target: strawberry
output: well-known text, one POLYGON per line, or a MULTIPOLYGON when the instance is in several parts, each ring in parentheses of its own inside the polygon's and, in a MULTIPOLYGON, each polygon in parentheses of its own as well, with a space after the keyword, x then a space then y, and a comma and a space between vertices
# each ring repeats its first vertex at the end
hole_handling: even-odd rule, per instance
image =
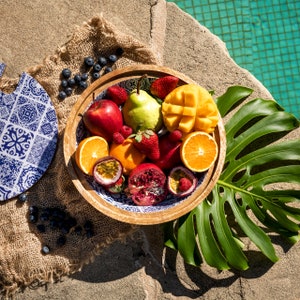
POLYGON ((156 160, 160 157, 159 144, 159 140, 158 135, 152 130, 148 129, 143 131, 139 131, 135 134, 134 134, 129 137, 134 137, 134 145, 140 152, 144 154, 151 160, 156 160))
POLYGON ((128 96, 128 95, 127 91, 123 88, 117 85, 116 85, 109 87, 107 90, 107 97, 118 105, 122 105, 127 100, 128 96))
POLYGON ((180 139, 175 139, 175 134, 178 138, 179 136, 179 131, 175 133, 174 134, 175 130, 174 132, 168 134, 161 137, 159 142, 160 156, 158 160, 152 161, 159 167, 164 170, 170 169, 181 163, 180 151, 180 147, 182 142, 180 139))
POLYGON ((152 83, 150 87, 150 91, 152 95, 157 97, 161 99, 164 99, 166 96, 168 94, 174 89, 176 88, 179 81, 179 79, 178 78, 174 76, 169 75, 157 79, 154 81, 152 83))

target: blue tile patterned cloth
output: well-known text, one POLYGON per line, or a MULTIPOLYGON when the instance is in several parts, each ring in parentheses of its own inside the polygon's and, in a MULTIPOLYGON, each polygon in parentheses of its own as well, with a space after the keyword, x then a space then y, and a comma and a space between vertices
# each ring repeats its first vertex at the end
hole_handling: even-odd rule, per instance
MULTIPOLYGON (((40 179, 50 164, 55 153, 58 135, 58 126, 56 113, 48 94, 36 80, 26 73, 22 73, 18 84, 14 92, 10 94, 6 94, 0 91, 0 201, 6 200, 19 195, 27 190, 40 179)), ((3 73, 5 68, 5 64, 0 64, 0 77, 3 73)))

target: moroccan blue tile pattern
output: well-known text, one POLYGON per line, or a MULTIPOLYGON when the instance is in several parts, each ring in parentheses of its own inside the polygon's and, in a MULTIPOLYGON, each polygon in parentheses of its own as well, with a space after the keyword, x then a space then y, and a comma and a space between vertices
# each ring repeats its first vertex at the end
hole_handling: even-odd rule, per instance
MULTIPOLYGON (((44 173, 50 164, 55 153, 58 135, 58 126, 56 113, 49 96, 40 84, 36 80, 26 73, 22 73, 18 84, 14 92, 10 94, 6 94, 0 91, 0 201, 6 200, 16 196, 24 192, 37 182, 44 173)), ((0 64, 0 77, 5 69, 5 64, 0 64)))

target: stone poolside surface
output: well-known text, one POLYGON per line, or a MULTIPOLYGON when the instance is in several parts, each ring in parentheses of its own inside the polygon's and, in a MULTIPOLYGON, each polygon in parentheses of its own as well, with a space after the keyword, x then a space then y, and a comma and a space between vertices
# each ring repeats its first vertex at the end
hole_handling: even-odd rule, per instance
MULTIPOLYGON (((240 84, 256 89, 254 95, 271 98, 270 93, 251 74, 237 66, 229 56, 224 43, 171 2, 149 0, 97 1, 93 0, 77 1, 40 0, 24 1, 0 0, 0 61, 7 63, 6 76, 15 77, 28 68, 40 63, 44 57, 55 52, 58 47, 67 41, 75 26, 81 24, 97 14, 102 13, 105 18, 113 23, 121 30, 150 45, 162 64, 183 72, 209 89, 217 87, 220 95, 229 85, 240 84)), ((173 251, 163 248, 162 233, 159 226, 144 226, 123 243, 115 242, 110 246, 89 265, 85 266, 82 271, 68 277, 63 277, 61 282, 32 290, 27 288, 24 293, 17 295, 17 299, 30 300, 47 299, 74 300, 89 299, 96 300, 107 299, 111 300, 124 299, 194 299, 215 300, 219 299, 250 300, 271 299, 300 300, 300 244, 292 246, 277 236, 272 237, 278 255, 281 259, 275 264, 271 264, 249 241, 247 244, 250 269, 244 272, 225 271, 220 272, 205 265, 199 269, 186 265, 173 251)), ((291 134, 290 138, 299 137, 299 130, 291 134)))

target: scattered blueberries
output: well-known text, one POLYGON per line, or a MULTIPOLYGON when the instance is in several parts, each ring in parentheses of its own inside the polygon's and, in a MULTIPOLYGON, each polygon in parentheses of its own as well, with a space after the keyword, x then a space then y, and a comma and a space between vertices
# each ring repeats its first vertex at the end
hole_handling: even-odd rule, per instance
POLYGON ((67 68, 66 68, 64 69, 63 69, 61 74, 63 78, 67 79, 70 78, 71 74, 71 70, 67 68))
POLYGON ((87 81, 88 77, 88 73, 84 73, 82 74, 81 75, 81 80, 83 81, 87 81))
POLYGON ((109 58, 108 56, 109 61, 113 62, 113 63, 117 61, 118 57, 116 55, 112 54, 113 55, 109 55, 109 58))
POLYGON ((26 202, 27 200, 27 196, 24 192, 22 195, 21 193, 18 197, 18 200, 22 202, 26 202))
POLYGON ((96 80, 100 78, 101 74, 100 73, 103 68, 103 74, 106 74, 112 71, 112 66, 119 58, 125 51, 120 47, 116 49, 114 54, 111 54, 106 57, 104 56, 100 56, 95 59, 92 57, 85 57, 83 62, 87 72, 80 74, 75 74, 73 77, 70 68, 64 68, 61 73, 61 80, 60 87, 61 89, 58 95, 59 100, 63 100, 67 98, 65 97, 71 96, 74 88, 78 88, 79 90, 83 90, 87 88, 89 75, 88 72, 90 72, 92 80, 96 80))
POLYGON ((62 91, 59 92, 59 98, 62 100, 64 100, 67 96, 66 92, 62 90, 62 91))
POLYGON ((94 64, 94 59, 91 57, 86 57, 84 60, 84 62, 87 67, 92 67, 94 64))
POLYGON ((71 95, 73 90, 72 87, 68 86, 67 88, 66 86, 65 92, 67 96, 70 96, 71 95))
POLYGON ((68 85, 68 81, 66 79, 62 79, 64 80, 61 80, 61 86, 62 88, 66 88, 68 85))
POLYGON ((106 65, 107 65, 107 59, 105 57, 101 56, 98 58, 98 62, 100 65, 102 67, 106 65))
POLYGON ((92 74, 92 78, 95 80, 99 78, 100 78, 100 73, 96 72, 93 72, 92 74))
POLYGON ((72 88, 73 87, 76 85, 75 79, 74 78, 70 78, 69 80, 68 78, 68 86, 72 88))
MULTIPOLYGON (((38 232, 42 234, 51 231, 55 231, 59 233, 59 236, 56 241, 56 246, 60 247, 64 246, 67 240, 67 235, 72 233, 83 237, 89 238, 94 236, 94 230, 93 223, 88 220, 82 225, 78 224, 77 219, 68 214, 65 210, 59 207, 55 207, 39 208, 36 206, 29 206, 29 222, 35 225, 38 232)), ((44 245, 41 250, 43 254, 47 254, 51 252, 49 245, 44 245)))
POLYGON ((49 254, 50 252, 50 247, 46 245, 45 244, 42 248, 42 253, 45 254, 49 254))
POLYGON ((102 69, 100 68, 102 68, 100 64, 96 63, 95 65, 94 63, 93 70, 93 71, 98 72, 102 69))

